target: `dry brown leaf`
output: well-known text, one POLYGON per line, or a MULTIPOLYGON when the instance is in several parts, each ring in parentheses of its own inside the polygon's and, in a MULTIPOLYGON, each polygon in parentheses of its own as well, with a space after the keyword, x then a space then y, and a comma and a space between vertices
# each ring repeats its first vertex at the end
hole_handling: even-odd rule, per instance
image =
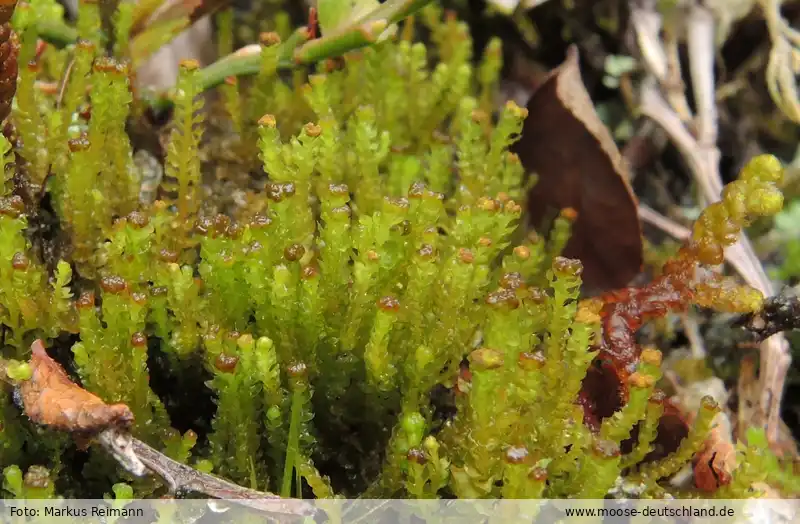
MULTIPOLYGON (((696 453, 692 460, 695 486, 700 490, 709 493, 713 492, 722 486, 728 485, 731 481, 733 472, 737 465, 737 455, 732 433, 732 426, 727 413, 719 412, 713 422, 712 429, 706 437, 702 448, 696 453)), ((723 406, 727 404, 729 394, 723 381, 717 378, 711 378, 682 386, 679 382, 674 381, 678 393, 674 398, 677 406, 684 415, 689 424, 693 424, 704 396, 711 396, 718 404, 723 406)))
POLYGON ((694 479, 697 488, 706 492, 715 492, 719 487, 729 484, 732 478, 732 473, 736 469, 737 461, 735 446, 719 425, 711 430, 701 451, 696 454, 693 461, 694 479))
POLYGON ((538 175, 538 181, 528 196, 528 208, 531 224, 537 228, 545 218, 564 208, 573 208, 579 213, 564 256, 581 259, 584 266, 584 281, 592 286, 605 289, 623 287, 639 272, 643 261, 641 228, 637 213, 637 202, 628 181, 627 168, 609 132, 599 118, 582 81, 579 68, 577 47, 570 46, 565 63, 552 71, 531 97, 527 105, 529 114, 516 150, 526 169, 538 175))
POLYGON ((131 410, 124 404, 109 405, 95 395, 83 389, 71 381, 62 367, 48 355, 41 340, 36 340, 32 345, 32 353, 30 364, 32 371, 31 378, 21 383, 19 391, 25 413, 34 422, 57 430, 86 435, 95 434, 110 427, 129 427, 134 419, 131 410))

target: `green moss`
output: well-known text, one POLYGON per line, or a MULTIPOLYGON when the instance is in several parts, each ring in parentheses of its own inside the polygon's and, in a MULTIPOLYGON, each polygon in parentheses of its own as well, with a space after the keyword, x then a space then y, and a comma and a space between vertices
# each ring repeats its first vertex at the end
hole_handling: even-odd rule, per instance
MULTIPOLYGON (((588 423, 579 398, 601 334, 597 312, 579 302, 582 264, 559 256, 570 234, 573 212, 564 209, 547 241, 533 234, 518 242, 525 190, 523 167, 509 149, 518 137, 527 112, 512 102, 493 113, 502 53, 494 40, 475 68, 467 26, 431 7, 421 16, 434 42, 429 46, 394 37, 315 70, 307 79, 300 70, 291 81, 277 74, 277 35, 262 35, 259 74, 248 81, 226 83, 221 102, 202 106, 199 70, 185 61, 173 97, 175 109, 168 139, 162 199, 151 205, 136 202, 138 174, 130 152, 139 145, 124 132, 134 104, 126 68, 104 57, 90 65, 100 45, 79 44, 61 105, 37 92, 20 97, 14 120, 30 138, 18 153, 27 161, 6 170, 0 203, 0 318, 5 330, 1 362, 27 359, 31 339, 42 336, 72 353, 71 363, 83 386, 109 402, 126 402, 135 414, 134 434, 174 457, 245 485, 283 494, 437 497, 602 497, 622 476, 660 490, 658 482, 689 463, 708 435, 712 407, 704 408, 687 438, 674 453, 659 462, 644 461, 654 445, 663 399, 654 387, 661 374, 658 352, 644 352, 621 407, 595 427, 588 423), (27 215, 37 211, 12 194, 11 169, 40 184, 40 136, 57 137, 42 163, 53 172, 51 191, 63 233, 66 261, 41 260, 26 236, 27 215), (235 132, 236 151, 253 157, 231 159, 217 153, 231 143, 210 125, 220 114, 235 132), (216 180, 240 181, 241 200, 230 215, 217 214, 227 201, 216 180), (95 109, 86 133, 66 141, 83 123, 79 111, 88 100, 95 109), (259 164, 263 169, 250 178, 239 171, 259 164), (625 446, 637 427, 636 443, 625 446)), ((64 437, 32 429, 5 393, 0 399, 0 459, 26 467, 39 460, 76 497, 112 491, 120 498, 154 493, 152 486, 120 485, 129 479, 97 451, 89 468, 100 486, 78 484, 73 446, 64 437)), ((743 224, 750 207, 763 214, 776 211, 776 195, 751 170, 731 191, 730 210, 715 208, 697 228, 711 254, 724 217, 743 224), (770 201, 753 207, 753 190, 770 201)), ((737 473, 729 489, 736 495, 767 475, 793 485, 776 461, 767 459, 737 473)), ((125 58, 131 13, 119 12, 115 52, 125 58)), ((20 468, 7 468, 5 489, 11 496, 27 496, 20 468)), ((98 20, 92 4, 82 4, 79 31, 89 37, 98 20)), ((24 378, 23 368, 10 362, 2 376, 12 382, 24 378)), ((48 77, 48 72, 29 70, 19 80, 23 86, 48 77)), ((0 139, 5 164, 13 164, 10 144, 0 139)))

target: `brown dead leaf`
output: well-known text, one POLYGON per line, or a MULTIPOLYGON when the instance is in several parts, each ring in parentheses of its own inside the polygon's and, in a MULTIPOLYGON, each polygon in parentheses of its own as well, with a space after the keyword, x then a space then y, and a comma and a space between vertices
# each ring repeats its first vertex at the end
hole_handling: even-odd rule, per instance
POLYGON ((32 354, 30 362, 32 377, 20 384, 19 391, 25 413, 34 422, 57 430, 86 435, 94 434, 111 427, 129 427, 134 419, 131 410, 124 404, 109 405, 93 394, 80 387, 71 381, 62 367, 48 355, 41 340, 36 340, 32 345, 32 354))
POLYGON ((736 469, 737 461, 735 446, 729 437, 721 427, 717 426, 711 430, 701 451, 696 454, 693 461, 694 479, 697 488, 706 492, 715 492, 719 487, 729 484, 732 478, 732 473, 736 469))
MULTIPOLYGON (((700 490, 709 493, 713 492, 722 486, 730 484, 733 472, 736 468, 737 458, 732 431, 732 425, 727 413, 723 411, 717 414, 712 424, 712 428, 706 438, 702 448, 696 453, 692 460, 695 486, 700 490)), ((693 424, 704 397, 711 396, 718 405, 726 406, 729 394, 723 381, 713 376, 713 378, 693 382, 685 386, 673 379, 677 392, 673 400, 689 424, 693 424)))
POLYGON ((605 289, 623 287, 639 272, 643 261, 641 228, 637 213, 637 202, 628 181, 627 168, 609 132, 599 118, 582 81, 579 68, 577 47, 571 46, 564 63, 552 71, 531 97, 527 105, 529 115, 525 122, 521 140, 517 143, 516 151, 526 169, 539 177, 528 196, 529 221, 536 228, 546 218, 565 208, 576 209, 578 217, 564 255, 581 260, 584 266, 584 281, 592 286, 605 289))

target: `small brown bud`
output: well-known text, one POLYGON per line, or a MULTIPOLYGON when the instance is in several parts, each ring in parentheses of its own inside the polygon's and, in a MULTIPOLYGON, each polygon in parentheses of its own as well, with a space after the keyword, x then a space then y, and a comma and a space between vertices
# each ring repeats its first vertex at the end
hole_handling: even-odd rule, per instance
POLYGON ((312 138, 320 136, 322 132, 322 128, 318 125, 313 123, 306 123, 303 129, 307 135, 312 138))
POLYGON ((583 265, 579 260, 566 258, 559 256, 554 259, 553 262, 552 267, 555 272, 575 277, 581 276, 583 269, 583 265))
POLYGON ((164 248, 159 251, 159 259, 163 261, 172 263, 177 262, 179 256, 177 252, 164 248))
POLYGON ((546 469, 541 467, 535 467, 529 472, 528 478, 533 481, 541 483, 546 481, 548 476, 546 469))
POLYGON ((296 190, 295 184, 291 182, 289 182, 281 184, 281 193, 287 197, 291 197, 295 194, 296 190))
POLYGON ((560 215, 561 217, 566 219, 571 222, 575 222, 578 217, 578 212, 574 208, 568 207, 561 210, 560 215))
POLYGON ((315 265, 311 264, 302 268, 301 275, 302 280, 311 280, 315 278, 319 275, 319 269, 315 265))
POLYGON ((487 197, 482 197, 478 199, 476 204, 478 208, 484 211, 493 212, 498 210, 500 206, 499 207, 499 202, 487 197))
POLYGON ((479 109, 474 109, 471 114, 471 118, 473 122, 480 124, 488 121, 489 116, 486 112, 479 109))
POLYGON ((127 222, 133 226, 139 229, 146 227, 149 223, 149 218, 143 213, 136 211, 132 211, 127 217, 127 222))
POLYGON ((639 389, 644 389, 652 387, 655 385, 655 379, 651 376, 636 372, 628 377, 628 384, 632 387, 639 389))
POLYGON ((343 217, 347 217, 348 219, 351 215, 351 210, 349 206, 345 205, 341 206, 331 209, 331 214, 337 216, 341 215, 343 217))
POLYGON ((546 292, 538 288, 529 288, 527 293, 526 302, 537 304, 543 304, 547 300, 547 296, 546 292))
POLYGON ((194 59, 182 59, 179 64, 181 70, 186 71, 194 71, 199 69, 200 65, 198 61, 194 59))
POLYGON ((333 196, 349 196, 349 187, 345 184, 329 184, 328 189, 329 193, 333 196))
POLYGON ((419 465, 423 465, 427 463, 427 458, 424 451, 418 448, 413 448, 408 451, 407 456, 408 461, 419 465))
POLYGON ((409 208, 409 200, 403 197, 395 198, 390 198, 385 198, 385 202, 395 208, 404 210, 409 208))
POLYGON ((23 200, 17 195, 13 195, 9 197, 0 198, 0 215, 9 216, 13 218, 19 217, 24 212, 25 208, 23 200))
POLYGON ((49 470, 42 466, 32 465, 28 469, 24 476, 24 480, 23 480, 25 487, 36 489, 46 489, 50 484, 50 474, 49 470))
POLYGON ((496 369, 503 366, 504 362, 504 358, 503 354, 496 350, 489 348, 480 348, 471 352, 469 356, 469 361, 478 369, 487 370, 496 369))
POLYGON ((384 296, 378 300, 378 307, 382 310, 386 312, 395 312, 399 311, 400 307, 400 303, 395 297, 391 296, 384 296))
POLYGON ((147 346, 147 338, 145 334, 141 332, 135 332, 131 337, 131 344, 133 347, 140 348, 147 346))
POLYGON ((489 293, 486 299, 486 304, 490 306, 498 308, 504 306, 512 310, 519 307, 519 301, 514 290, 501 288, 501 289, 489 293))
POLYGON ((278 33, 274 32, 263 32, 259 34, 259 42, 262 46, 269 47, 275 46, 281 44, 281 39, 278 33))
POLYGON ((529 453, 527 448, 523 446, 511 446, 506 450, 505 457, 505 462, 509 464, 513 464, 517 465, 526 463, 529 457, 529 453))
POLYGON ((644 348, 640 356, 640 360, 645 363, 652 366, 660 367, 662 363, 662 352, 654 348, 644 348))
POLYGON ((12 265, 13 269, 20 271, 26 270, 29 266, 30 262, 27 256, 20 252, 18 252, 13 255, 12 260, 12 265))
POLYGON ((102 289, 106 292, 113 294, 117 294, 121 293, 127 289, 127 282, 121 277, 114 275, 101 278, 100 285, 102 289))
POLYGON ((263 229, 269 226, 273 221, 267 216, 262 214, 257 214, 253 216, 249 223, 249 227, 254 230, 263 229))
POLYGON ((415 199, 421 198, 427 190, 426 185, 422 182, 418 181, 411 184, 408 193, 408 198, 415 199))
POLYGON ((304 256, 306 251, 303 245, 299 244, 293 244, 284 249, 284 257, 287 261, 294 262, 300 260, 304 256))
POLYGON ((500 286, 506 289, 521 289, 524 285, 524 279, 519 272, 509 272, 502 275, 499 282, 500 286))
POLYGON ((70 152, 74 153, 82 151, 86 151, 90 148, 90 144, 87 133, 82 133, 79 137, 68 140, 68 147, 70 152))
POLYGON ((305 363, 301 362, 296 362, 286 367, 288 376, 295 378, 302 378, 306 377, 308 372, 308 368, 305 363))
POLYGON ((236 239, 240 238, 244 230, 244 226, 238 223, 232 223, 226 228, 225 232, 225 236, 231 239, 236 239))
POLYGON ((213 219, 213 229, 215 236, 220 236, 225 235, 227 231, 231 224, 231 220, 227 215, 217 214, 213 219))
POLYGON ((620 455, 620 446, 613 441, 599 439, 594 442, 592 449, 593 453, 597 456, 610 459, 620 455))
POLYGON ((264 114, 258 121, 258 126, 263 126, 269 128, 274 128, 277 126, 277 122, 275 116, 271 114, 264 114))
POLYGON ((521 352, 518 358, 518 365, 523 369, 527 371, 539 370, 543 368, 546 362, 546 357, 542 351, 536 351, 534 352, 521 352))
POLYGON ((208 217, 203 217, 197 221, 194 226, 194 232, 199 235, 206 236, 213 227, 213 221, 208 217))
POLYGON ((239 357, 235 355, 228 355, 224 353, 220 353, 215 360, 215 368, 224 373, 232 373, 235 369, 238 363, 239 357))
POLYGON ((435 251, 434 247, 426 243, 427 244, 422 244, 417 253, 418 256, 426 260, 431 259, 435 256, 435 251))
POLYGON ((87 52, 93 52, 95 49, 95 44, 91 41, 83 39, 79 39, 76 43, 76 49, 87 52))

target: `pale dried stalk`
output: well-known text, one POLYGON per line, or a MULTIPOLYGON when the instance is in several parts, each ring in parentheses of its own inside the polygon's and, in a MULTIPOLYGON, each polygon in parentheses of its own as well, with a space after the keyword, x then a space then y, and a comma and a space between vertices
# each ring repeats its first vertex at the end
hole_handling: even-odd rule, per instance
MULTIPOLYGON (((720 187, 708 173, 708 156, 702 154, 699 145, 681 123, 679 117, 671 109, 652 83, 643 89, 640 111, 660 125, 670 137, 684 157, 702 192, 708 202, 717 202, 720 198, 720 187)), ((777 438, 777 432, 780 420, 780 405, 786 376, 791 360, 788 349, 788 343, 782 333, 764 341, 761 348, 762 385, 759 396, 759 404, 761 408, 761 418, 766 418, 768 436, 772 442, 777 438)), ((746 236, 742 235, 739 242, 726 250, 726 259, 748 284, 759 290, 767 297, 775 293, 761 265, 754 266, 752 247, 746 236)))
MULTIPOLYGON (((686 23, 691 76, 698 113, 695 120, 698 139, 694 138, 683 124, 677 112, 680 108, 671 107, 664 99, 652 82, 645 83, 642 89, 641 112, 659 124, 671 138, 685 159, 707 203, 719 201, 721 197, 722 183, 719 171, 719 152, 716 146, 717 136, 717 117, 714 84, 714 18, 711 12, 698 4, 690 9, 686 23)), ((767 436, 772 443, 777 441, 780 422, 780 407, 787 373, 791 360, 786 339, 781 333, 763 342, 761 349, 761 370, 757 424, 766 424, 767 436)), ((747 237, 743 233, 739 242, 726 250, 726 258, 747 283, 767 296, 774 294, 774 290, 747 237)), ((662 63, 651 63, 645 58, 645 62, 658 78, 662 70, 662 63)), ((652 35, 648 37, 639 37, 638 41, 654 45, 652 35)), ((658 57, 659 53, 652 50, 644 53, 645 57, 658 57)), ((638 32, 640 27, 646 30, 646 25, 633 23, 638 32)))
POLYGON ((781 17, 780 8, 784 0, 759 0, 767 23, 772 44, 766 74, 767 85, 772 99, 781 111, 796 123, 800 123, 800 97, 796 76, 800 71, 800 32, 794 29, 781 17))
POLYGON ((666 78, 666 95, 670 103, 683 122, 690 122, 692 118, 692 113, 685 92, 685 86, 682 80, 682 76, 679 51, 679 42, 674 30, 666 32, 665 39, 665 43, 668 68, 668 75, 666 78))
MULTIPOLYGON (((715 21, 710 11, 698 4, 692 8, 688 21, 688 46, 692 81, 697 108, 698 144, 705 168, 695 176, 708 179, 715 190, 704 195, 710 203, 720 200, 723 185, 719 171, 719 152, 716 146, 718 130, 714 81, 714 70, 715 42, 714 35, 715 21)), ((780 408, 786 377, 791 361, 788 342, 782 333, 765 341, 761 346, 761 367, 758 420, 759 425, 766 421, 767 435, 770 441, 777 442, 780 423, 780 408)), ((772 296, 775 291, 747 236, 742 234, 740 242, 733 248, 738 248, 749 266, 748 274, 745 278, 748 284, 759 290, 766 296, 772 296)))
POLYGON ((634 4, 631 8, 631 23, 636 33, 637 43, 643 59, 649 70, 660 82, 664 83, 668 75, 668 60, 659 36, 662 26, 661 16, 654 10, 652 5, 642 7, 634 4))
POLYGON ((641 220, 659 229, 669 235, 678 240, 684 241, 689 239, 691 235, 691 230, 677 223, 665 216, 661 214, 644 204, 639 204, 638 210, 638 214, 641 220))
POLYGON ((700 332, 698 324, 695 318, 686 313, 680 315, 681 322, 684 328, 685 334, 689 342, 692 358, 698 360, 707 358, 707 353, 703 338, 700 332))

